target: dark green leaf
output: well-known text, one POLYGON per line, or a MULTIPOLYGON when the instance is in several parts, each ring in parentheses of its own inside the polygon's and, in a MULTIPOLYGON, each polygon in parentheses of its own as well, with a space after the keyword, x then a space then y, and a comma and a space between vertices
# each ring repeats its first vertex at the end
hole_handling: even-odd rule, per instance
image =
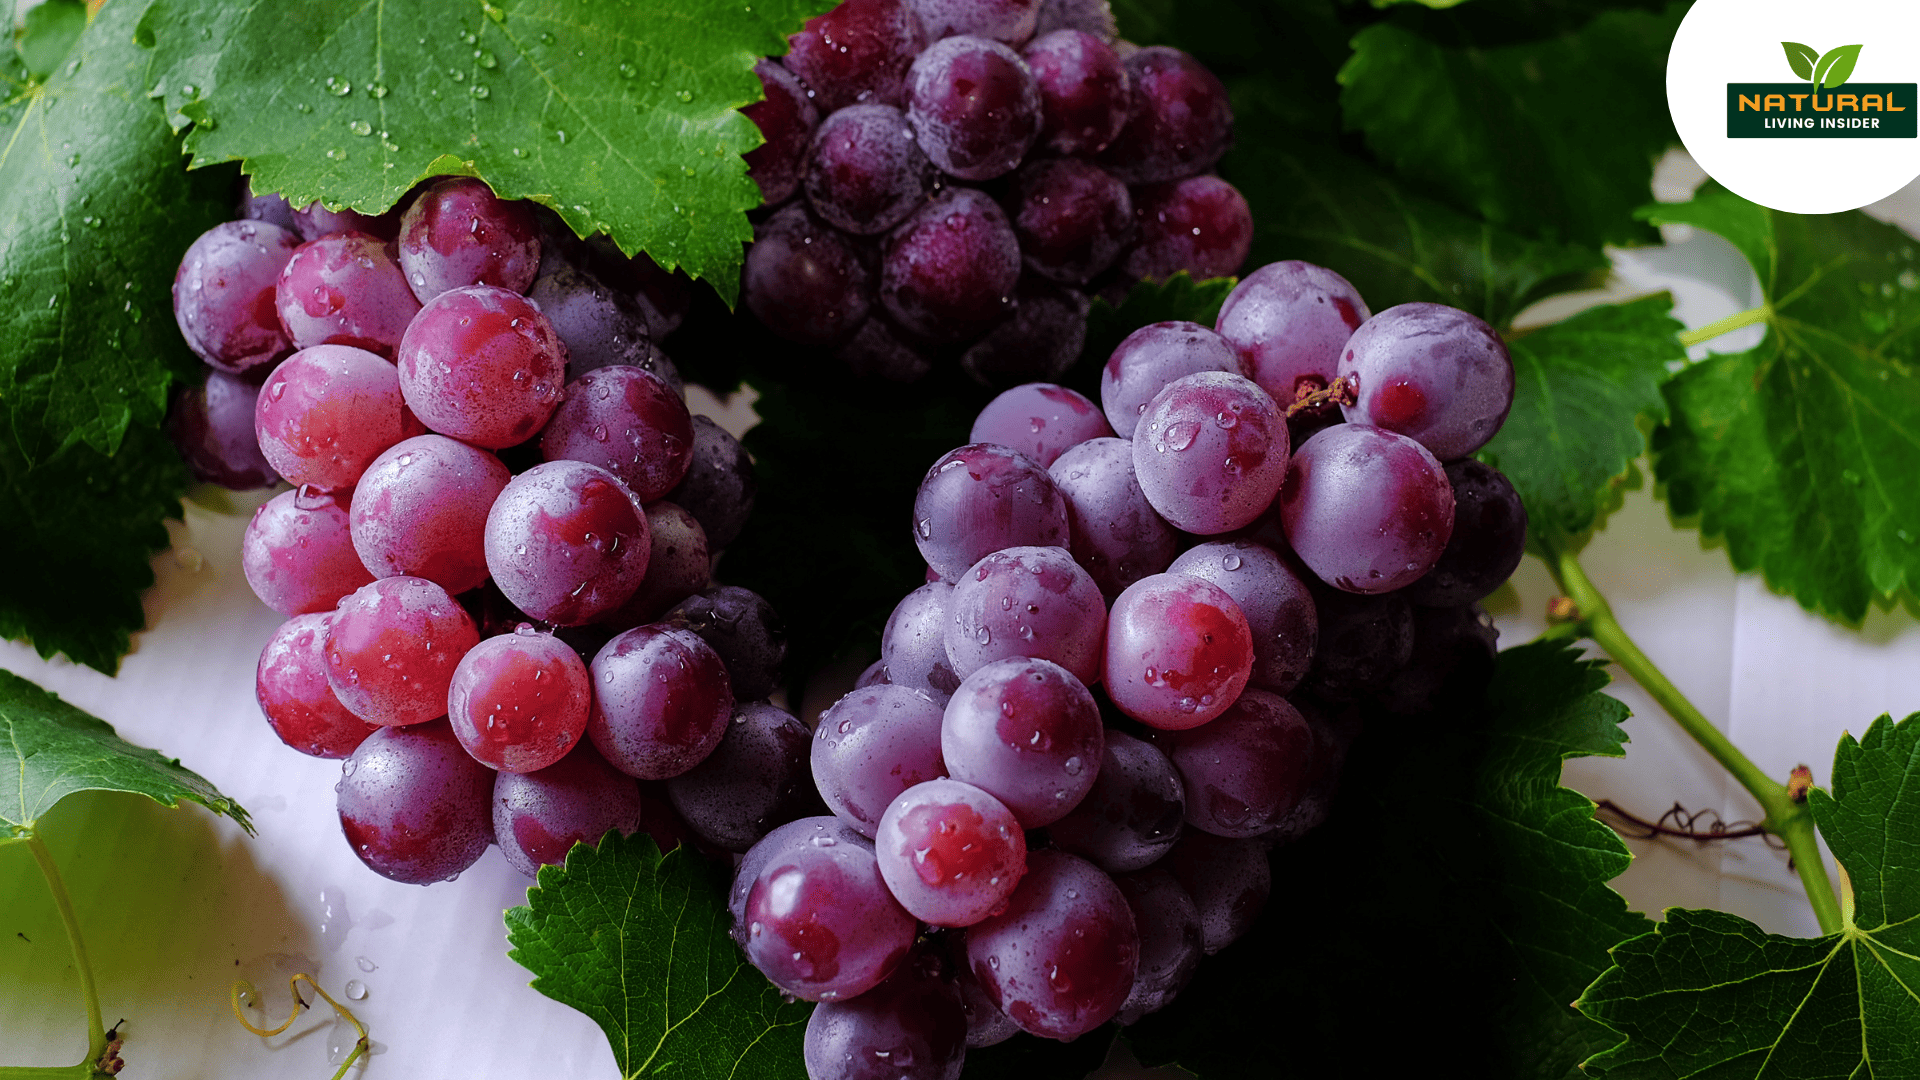
POLYGON ((154 751, 133 746, 117 736, 111 726, 11 672, 0 670, 0 729, 15 760, 0 767, 0 823, 15 836, 31 831, 40 817, 66 795, 89 790, 119 791, 145 795, 170 808, 185 798, 232 818, 251 834, 252 827, 246 811, 199 776, 154 751))
POLYGON ((1814 81, 1823 87, 1831 89, 1844 84, 1855 68, 1862 45, 1853 44, 1835 48, 1822 56, 1814 69, 1814 81))
POLYGON ((391 6, 356 0, 318 0, 291 6, 253 1, 235 18, 224 0, 181 0, 178 25, 158 30, 159 48, 170 60, 205 52, 197 30, 234 20, 202 97, 181 110, 196 124, 186 143, 197 164, 241 159, 261 190, 279 191, 297 205, 317 198, 371 212, 384 210, 424 176, 452 172, 481 176, 504 198, 534 198, 555 208, 579 234, 605 231, 629 254, 643 249, 661 264, 707 278, 730 300, 737 290, 742 243, 752 238, 744 212, 761 202, 740 155, 762 141, 755 125, 735 109, 763 95, 752 69, 757 56, 785 52, 785 37, 832 0, 774 0, 745 6, 719 0, 665 0, 645 6, 569 3, 564 0, 501 0, 501 4, 434 0, 391 6))
POLYGON ((1842 932, 1811 940, 1769 935, 1739 917, 1716 911, 1673 910, 1656 931, 1618 946, 1611 967, 1580 997, 1578 1008, 1625 1035, 1625 1041, 1593 1059, 1589 1068, 1615 1080, 1685 1076, 1778 1077, 1824 1080, 1920 1076, 1920 839, 1920 714, 1896 724, 1883 715, 1859 741, 1844 735, 1836 753, 1831 794, 1815 788, 1809 802, 1821 834, 1851 878, 1853 903, 1842 932))
POLYGON ((1817 52, 1807 45, 1795 42, 1781 42, 1787 58, 1794 73, 1800 78, 1811 80, 1813 76, 1813 66, 1818 58, 1817 52))
POLYGON ((803 1030, 812 1005, 785 1002, 780 992, 749 964, 729 936, 724 886, 702 858, 681 846, 663 855, 644 833, 628 838, 610 831, 597 848, 576 843, 564 867, 543 867, 525 905, 505 912, 511 958, 534 973, 532 988, 590 1016, 606 1034, 623 1077, 660 1076, 705 1080, 786 1080, 799 1076, 803 1030))
POLYGON ((38 80, 50 75, 67 55, 85 27, 87 20, 85 5, 79 0, 46 0, 26 12, 16 46, 28 74, 38 80))
POLYGON ((1608 491, 1646 447, 1638 418, 1661 422, 1667 414, 1660 386, 1668 377, 1668 364, 1685 358, 1676 336, 1682 326, 1668 315, 1671 300, 1663 294, 1622 305, 1597 307, 1509 342, 1517 379, 1513 406, 1504 425, 1480 455, 1512 480, 1527 508, 1531 532, 1549 537, 1573 537, 1591 527, 1608 491))
POLYGON ((1774 213, 1711 184, 1691 203, 1650 207, 1648 220, 1696 225, 1726 235, 1753 263, 1771 307, 1766 340, 1749 352, 1711 357, 1676 375, 1665 387, 1671 418, 1653 437, 1654 468, 1676 516, 1697 517, 1704 534, 1723 537, 1736 570, 1761 569, 1771 587, 1791 594, 1807 608, 1857 621, 1874 601, 1885 602, 1920 579, 1920 379, 1915 379, 1915 328, 1920 326, 1920 265, 1912 238, 1859 212, 1811 216, 1774 213))
POLYGON ((1155 322, 1181 320, 1195 322, 1210 328, 1215 324, 1220 308, 1237 283, 1236 278, 1219 278, 1196 282, 1183 270, 1163 283, 1143 282, 1135 284, 1117 309, 1102 298, 1094 298, 1089 313, 1086 341, 1082 352, 1081 369, 1091 373, 1094 392, 1090 395, 1097 400, 1098 372, 1120 342, 1137 329, 1155 322))

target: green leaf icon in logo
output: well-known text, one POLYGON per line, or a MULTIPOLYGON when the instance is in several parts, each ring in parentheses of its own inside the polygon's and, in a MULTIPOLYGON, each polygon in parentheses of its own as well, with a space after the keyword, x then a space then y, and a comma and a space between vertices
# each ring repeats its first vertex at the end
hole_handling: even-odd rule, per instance
POLYGON ((1836 48, 1821 56, 1814 69, 1813 80, 1817 85, 1828 89, 1832 89, 1844 84, 1855 68, 1862 45, 1854 44, 1836 48))
POLYGON ((1795 42, 1782 42, 1788 61, 1794 72, 1799 78, 1812 80, 1814 65, 1818 59, 1818 53, 1809 46, 1795 42))

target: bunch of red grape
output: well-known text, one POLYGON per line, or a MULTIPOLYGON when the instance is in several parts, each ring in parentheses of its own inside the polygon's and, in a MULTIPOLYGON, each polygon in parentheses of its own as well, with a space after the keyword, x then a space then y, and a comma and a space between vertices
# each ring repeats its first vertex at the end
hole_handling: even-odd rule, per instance
POLYGON ((1226 181, 1207 173, 1230 146, 1233 119, 1226 89, 1209 71, 1180 50, 1119 42, 1105 0, 846 0, 789 38, 790 53, 756 68, 768 97, 745 109, 767 140, 746 158, 772 212, 759 222, 743 271, 744 304, 773 332, 792 341, 831 348, 856 371, 909 382, 951 354, 979 381, 994 386, 1058 378, 1082 351, 1090 291, 1111 291, 1185 270, 1204 279, 1235 273, 1251 248, 1252 224, 1247 202, 1226 181))
POLYGON ((243 219, 216 226, 188 248, 175 281, 175 316, 190 346, 216 370, 176 406, 174 434, 201 477, 238 486, 295 484, 260 507, 242 538, 243 571, 262 602, 289 618, 264 648, 257 672, 257 701, 281 740, 309 755, 345 759, 337 805, 354 852, 381 875, 419 884, 456 876, 495 842, 521 871, 563 860, 572 843, 645 826, 670 845, 684 828, 668 805, 689 807, 696 837, 755 835, 788 818, 780 790, 758 790, 710 807, 713 780, 803 757, 806 729, 762 700, 777 687, 786 639, 771 606, 748 590, 711 584, 713 562, 744 526, 755 494, 750 461, 732 435, 688 411, 676 371, 652 340, 671 328, 658 270, 574 239, 530 204, 501 201, 479 180, 435 180, 384 218, 291 209, 275 196, 246 199, 243 219), (649 808, 644 782, 664 781, 649 808))
POLYGON ((885 628, 881 659, 817 722, 811 773, 831 813, 778 828, 746 853, 731 894, 736 936, 755 965, 786 992, 818 1002, 805 1041, 813 1080, 885 1075, 920 1080, 957 1077, 966 1051, 1024 1032, 1068 1041, 1114 1019, 1129 1024, 1171 1002, 1200 962, 1250 928, 1271 889, 1267 852, 1322 822, 1361 719, 1427 712, 1444 697, 1476 694, 1492 669, 1493 629, 1476 603, 1508 578, 1523 551, 1527 517, 1510 483, 1471 455, 1498 431, 1513 401, 1513 366, 1499 335, 1472 314, 1436 304, 1405 304, 1372 316, 1351 283, 1318 265, 1281 261, 1250 274, 1225 301, 1215 328, 1173 321, 1142 327, 1116 348, 1101 373, 1101 402, 1046 382, 1006 390, 977 415, 969 443, 936 460, 916 493, 911 526, 929 581, 900 601, 885 628))

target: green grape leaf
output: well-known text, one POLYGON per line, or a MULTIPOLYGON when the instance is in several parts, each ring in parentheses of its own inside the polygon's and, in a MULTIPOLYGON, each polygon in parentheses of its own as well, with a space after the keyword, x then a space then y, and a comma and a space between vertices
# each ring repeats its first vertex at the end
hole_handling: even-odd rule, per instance
POLYGON ((812 1005, 784 1001, 781 993, 751 966, 729 935, 724 882, 699 855, 679 846, 663 855, 645 833, 626 838, 614 830, 595 847, 576 843, 563 866, 543 866, 526 902, 505 912, 511 958, 533 973, 532 988, 591 1017, 607 1035, 622 1077, 662 1076, 706 1080, 785 1080, 798 1075, 803 1033, 812 1005))
POLYGON ((1093 374, 1094 400, 1098 399, 1098 372, 1115 348, 1135 330, 1155 322, 1181 320, 1195 322, 1210 328, 1216 323, 1220 308, 1237 283, 1237 278, 1218 278, 1196 282, 1183 270, 1162 283, 1140 282, 1131 288, 1118 307, 1099 297, 1092 300, 1081 366, 1093 374))
POLYGON ((1862 47, 1860 43, 1835 48, 1821 56, 1814 70, 1813 79, 1820 86, 1830 89, 1842 86, 1854 71, 1862 47))
POLYGON ((1612 966, 1583 993, 1576 1006, 1625 1038, 1590 1061, 1587 1068, 1614 1080, 1685 1076, 1802 1078, 1806 1080, 1851 1080, 1858 1077, 1912 1077, 1920 1070, 1920 886, 1920 713, 1897 723, 1882 715, 1859 741, 1844 735, 1836 751, 1831 792, 1813 788, 1809 801, 1818 829, 1851 880, 1852 903, 1840 932, 1812 940, 1769 935, 1745 920, 1725 912, 1672 910, 1657 930, 1615 947, 1612 966))
POLYGON ((1591 527, 1608 492, 1646 448, 1638 418, 1663 422, 1667 408, 1659 387, 1669 377, 1668 365, 1686 357, 1675 336, 1682 326, 1670 316, 1671 299, 1663 294, 1624 304, 1597 307, 1510 341, 1516 382, 1513 406, 1502 428, 1479 455, 1511 480, 1527 508, 1531 534, 1572 538, 1591 527))
POLYGON ((15 45, 27 73, 35 79, 44 79, 64 60, 87 24, 86 5, 79 0, 46 0, 27 11, 15 45))
POLYGON ((1363 1051, 1368 1076, 1431 1075, 1435 1062, 1470 1062, 1473 1075, 1539 1078, 1576 1077, 1578 1062, 1618 1040, 1567 1005, 1608 965, 1607 950, 1651 926, 1606 885, 1631 859, 1619 837, 1593 818, 1591 801, 1558 785, 1564 759, 1584 755, 1621 756, 1627 707, 1601 692, 1608 680, 1602 665, 1563 643, 1535 642, 1502 652, 1486 697, 1455 695, 1444 712, 1413 724, 1367 721, 1344 767, 1340 797, 1324 827, 1271 855, 1274 886, 1267 908, 1246 936, 1202 963, 1192 982, 1170 1006, 1127 1030, 1131 1045, 1145 1064, 1176 1062, 1205 1080, 1271 1075, 1276 1042, 1260 1033, 1283 1032, 1286 1071, 1298 1075, 1347 1075, 1363 1051), (1383 1018, 1391 1018, 1392 1038, 1381 1038, 1383 1018))
POLYGON ((399 5, 323 0, 290 7, 253 0, 236 16, 223 0, 175 0, 180 19, 156 31, 159 51, 191 69, 205 48, 198 29, 231 26, 210 76, 180 111, 195 123, 186 143, 196 165, 240 159, 259 190, 278 191, 298 206, 316 198, 368 212, 385 211, 421 178, 442 173, 477 174, 505 198, 532 198, 553 207, 577 233, 607 232, 628 255, 644 249, 661 265, 704 277, 731 300, 737 291, 743 243, 752 237, 744 212, 762 201, 740 155, 762 142, 756 126, 736 109, 763 96, 752 70, 757 56, 785 52, 785 35, 833 5, 831 0, 774 0, 745 6, 713 0, 665 0, 645 6, 567 3, 562 0, 425 0, 399 5))
MULTIPOLYGON (((190 478, 159 429, 172 380, 203 369, 183 343, 171 317, 170 285, 180 257, 196 236, 229 215, 230 170, 188 175, 179 166, 177 141, 145 93, 150 53, 132 41, 142 6, 121 0, 102 9, 53 76, 0 104, 0 394, 0 557, 15 569, 0 584, 0 635, 30 638, 43 655, 64 654, 110 673, 143 620, 137 592, 152 581, 148 555, 168 545, 162 518, 174 515, 190 478)), ((15 53, 4 52, 0 64, 10 78, 24 74, 15 53)))
POLYGON ((177 806, 182 799, 196 802, 217 813, 231 817, 250 834, 254 831, 246 811, 200 776, 156 752, 126 743, 107 723, 67 703, 24 678, 0 668, 0 730, 16 761, 0 768, 0 827, 16 836, 31 832, 39 818, 67 795, 90 790, 120 791, 144 795, 168 807, 177 806))
POLYGON ((1814 76, 1814 65, 1818 59, 1818 53, 1809 46, 1795 42, 1781 42, 1788 61, 1794 73, 1800 78, 1811 80, 1814 76))
POLYGON ((1647 197, 1654 163, 1676 138, 1665 95, 1666 52, 1687 5, 1675 3, 1660 12, 1605 9, 1583 24, 1543 36, 1517 35, 1505 11, 1476 6, 1457 15, 1408 10, 1359 32, 1353 55, 1339 74, 1347 126, 1362 132, 1369 148, 1418 190, 1429 190, 1518 234, 1591 246, 1654 241, 1654 233, 1630 215, 1647 197))
POLYGON ((1769 211, 1710 183, 1691 203, 1650 206, 1642 214, 1652 222, 1689 224, 1723 234, 1743 252, 1758 273, 1769 308, 1766 339, 1746 353, 1716 355, 1677 374, 1665 387, 1671 419, 1652 436, 1654 471, 1677 518, 1697 518, 1703 534, 1724 539, 1736 570, 1760 569, 1773 589, 1789 593, 1807 608, 1853 621, 1920 581, 1920 391, 1914 330, 1920 323, 1920 245, 1899 230, 1860 213, 1797 215, 1769 211))

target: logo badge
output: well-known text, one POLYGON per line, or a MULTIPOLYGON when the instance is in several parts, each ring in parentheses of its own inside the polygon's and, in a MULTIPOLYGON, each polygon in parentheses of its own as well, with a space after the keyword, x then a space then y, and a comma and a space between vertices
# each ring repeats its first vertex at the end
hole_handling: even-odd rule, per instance
POLYGON ((1803 83, 1728 83, 1727 88, 1727 138, 1916 138, 1916 83, 1848 83, 1862 52, 1863 44, 1842 45, 1823 54, 1799 42, 1781 42, 1791 69, 1803 83))

